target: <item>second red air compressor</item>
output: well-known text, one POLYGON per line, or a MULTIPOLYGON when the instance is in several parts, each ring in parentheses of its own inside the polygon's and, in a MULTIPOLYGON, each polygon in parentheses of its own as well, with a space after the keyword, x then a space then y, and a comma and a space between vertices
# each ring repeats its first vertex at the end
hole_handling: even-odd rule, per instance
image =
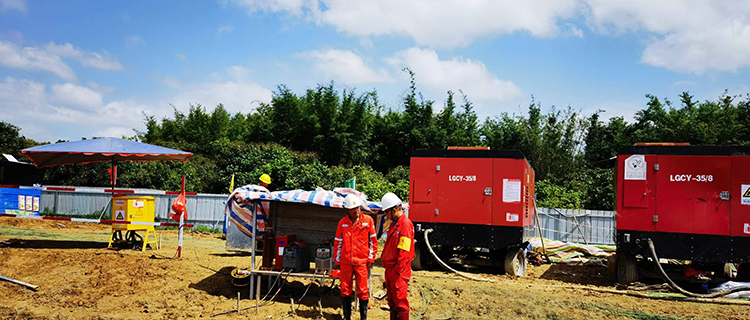
POLYGON ((423 230, 432 229, 429 240, 435 251, 448 262, 463 265, 501 266, 505 268, 506 273, 522 276, 526 268, 525 251, 528 245, 528 239, 535 235, 534 184, 534 171, 520 151, 513 150, 465 149, 444 150, 417 150, 412 154, 410 171, 409 216, 415 226, 416 256, 412 266, 416 269, 423 268, 433 260, 423 240, 423 230))
POLYGON ((647 261, 650 256, 648 239, 653 243, 659 258, 691 261, 690 266, 703 271, 711 271, 715 274, 724 273, 725 263, 740 263, 738 278, 750 278, 750 181, 750 147, 723 146, 653 145, 638 145, 622 148, 618 157, 617 178, 617 278, 622 283, 634 282, 653 269, 647 261))

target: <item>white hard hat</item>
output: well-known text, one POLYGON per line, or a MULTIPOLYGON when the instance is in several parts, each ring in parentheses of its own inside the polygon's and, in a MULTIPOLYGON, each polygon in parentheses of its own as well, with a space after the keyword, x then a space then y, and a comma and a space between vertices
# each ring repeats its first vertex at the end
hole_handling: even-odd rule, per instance
POLYGON ((344 206, 347 209, 352 209, 357 207, 361 207, 362 203, 361 199, 357 196, 352 194, 350 194, 345 197, 344 206))
POLYGON ((394 207, 402 204, 402 202, 399 198, 398 196, 393 193, 388 193, 383 196, 381 203, 382 210, 387 210, 394 207))

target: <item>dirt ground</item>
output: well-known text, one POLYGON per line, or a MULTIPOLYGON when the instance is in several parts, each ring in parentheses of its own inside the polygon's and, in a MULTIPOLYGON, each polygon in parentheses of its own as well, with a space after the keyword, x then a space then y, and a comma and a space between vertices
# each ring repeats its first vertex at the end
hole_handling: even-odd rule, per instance
MULTIPOLYGON (((105 225, 1 218, 0 223, 0 251, 0 274, 40 286, 37 292, 6 282, 0 282, 0 319, 165 319, 208 318, 216 314, 237 309, 237 292, 241 293, 241 307, 254 306, 254 300, 249 300, 247 289, 238 290, 231 283, 230 271, 237 266, 248 267, 250 256, 224 251, 224 243, 218 235, 187 232, 182 260, 171 259, 176 251, 177 231, 156 231, 162 235, 163 248, 157 251, 112 250, 106 249, 109 227, 105 225)), ((414 271, 410 289, 412 319, 744 319, 750 319, 750 306, 726 305, 656 300, 570 288, 574 286, 588 286, 614 289, 613 284, 605 278, 606 268, 602 266, 575 266, 558 264, 530 268, 528 277, 514 279, 503 275, 481 274, 496 281, 492 283, 469 281, 441 271, 414 271)), ((317 319, 321 313, 317 307, 319 299, 323 307, 322 314, 325 319, 340 319, 340 300, 337 289, 311 285, 301 304, 297 302, 307 288, 308 281, 290 281, 270 304, 244 311, 218 316, 214 318, 280 319, 291 312, 290 298, 295 299, 297 319, 317 319)), ((386 303, 372 298, 370 319, 389 319, 388 312, 380 308, 386 303)), ((382 279, 373 278, 373 293, 382 289, 382 279)), ((382 274, 384 269, 376 267, 374 273, 382 274)))

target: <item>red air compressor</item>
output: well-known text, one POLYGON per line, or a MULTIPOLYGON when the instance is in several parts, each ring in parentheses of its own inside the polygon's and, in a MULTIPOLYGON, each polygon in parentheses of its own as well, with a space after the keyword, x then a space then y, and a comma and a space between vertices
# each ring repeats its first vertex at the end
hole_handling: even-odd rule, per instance
POLYGON ((725 263, 741 263, 737 278, 747 278, 750 274, 750 173, 750 147, 726 146, 699 146, 646 144, 621 148, 618 156, 617 191, 616 275, 619 282, 628 284, 657 271, 661 268, 646 259, 653 256, 649 240, 653 245, 658 258, 690 260, 693 268, 723 275, 725 263))
POLYGON ((535 235, 534 196, 534 172, 522 153, 518 151, 460 148, 449 150, 417 150, 411 155, 410 172, 409 218, 414 222, 416 246, 412 267, 417 270, 427 267, 434 261, 424 241, 424 231, 430 229, 429 241, 437 255, 449 263, 471 266, 499 266, 505 268, 506 273, 522 276, 525 272, 526 266, 525 252, 529 239, 535 235))

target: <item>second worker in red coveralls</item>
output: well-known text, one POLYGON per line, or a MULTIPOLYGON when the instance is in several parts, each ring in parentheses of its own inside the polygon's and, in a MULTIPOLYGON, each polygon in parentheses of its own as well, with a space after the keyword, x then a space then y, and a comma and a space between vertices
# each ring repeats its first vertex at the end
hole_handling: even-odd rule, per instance
POLYGON ((353 284, 353 277, 356 281, 356 295, 360 299, 359 303, 360 319, 366 320, 369 300, 368 272, 374 262, 378 245, 376 232, 373 219, 369 216, 362 213, 360 209, 363 203, 359 197, 350 194, 346 197, 344 206, 347 210, 348 215, 339 221, 334 241, 334 256, 335 264, 340 266, 340 271, 342 306, 345 320, 351 320, 353 284))
POLYGON ((388 302, 390 309, 390 319, 408 320, 410 311, 408 299, 408 286, 411 275, 411 262, 414 257, 414 230, 412 222, 404 213, 402 207, 402 202, 394 193, 387 193, 382 199, 381 204, 386 216, 391 222, 387 235, 387 239, 381 255, 381 261, 385 270, 385 282, 388 302))

